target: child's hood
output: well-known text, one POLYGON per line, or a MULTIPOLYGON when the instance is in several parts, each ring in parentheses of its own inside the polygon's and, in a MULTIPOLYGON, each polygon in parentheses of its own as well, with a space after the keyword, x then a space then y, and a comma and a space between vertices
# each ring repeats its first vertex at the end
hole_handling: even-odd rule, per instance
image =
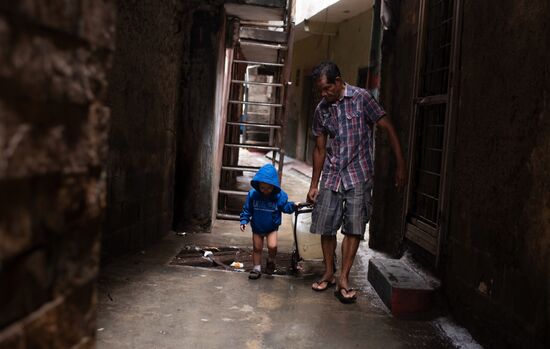
POLYGON ((262 182, 273 185, 274 187, 273 193, 276 194, 280 192, 281 190, 280 186, 277 172, 274 166, 270 164, 266 164, 260 168, 254 177, 251 181, 251 186, 259 192, 259 182, 262 182))

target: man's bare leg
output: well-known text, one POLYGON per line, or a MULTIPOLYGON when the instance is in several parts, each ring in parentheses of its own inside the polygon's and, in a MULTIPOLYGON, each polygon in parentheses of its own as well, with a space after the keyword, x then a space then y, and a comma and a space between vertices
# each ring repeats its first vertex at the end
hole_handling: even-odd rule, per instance
POLYGON ((325 289, 328 285, 328 283, 334 279, 334 265, 335 251, 337 243, 336 236, 334 235, 321 235, 321 243, 324 259, 325 271, 320 280, 326 280, 326 282, 319 282, 321 283, 315 282, 312 286, 313 289, 320 290, 325 289), (327 283, 326 287, 325 283, 327 283))
POLYGON ((338 283, 338 288, 345 290, 340 291, 344 297, 349 298, 353 298, 357 291, 346 292, 345 289, 349 289, 349 274, 355 258, 358 248, 360 241, 360 236, 354 235, 345 235, 345 236, 342 242, 342 267, 341 272, 338 283))

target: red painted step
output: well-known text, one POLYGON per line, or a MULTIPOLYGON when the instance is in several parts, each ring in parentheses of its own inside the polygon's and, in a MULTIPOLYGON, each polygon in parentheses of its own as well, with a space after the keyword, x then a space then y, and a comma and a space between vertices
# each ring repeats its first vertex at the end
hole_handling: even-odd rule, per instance
POLYGON ((430 310, 434 300, 435 290, 417 273, 401 260, 376 258, 369 260, 368 279, 382 300, 390 310, 394 316, 409 316, 424 313, 430 310))

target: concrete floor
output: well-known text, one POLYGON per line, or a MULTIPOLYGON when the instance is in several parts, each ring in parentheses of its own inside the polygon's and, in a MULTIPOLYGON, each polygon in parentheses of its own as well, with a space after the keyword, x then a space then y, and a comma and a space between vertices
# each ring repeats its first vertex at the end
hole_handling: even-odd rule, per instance
MULTIPOLYGON (((188 234, 182 237, 173 233, 151 248, 133 255, 123 257, 103 268, 100 275, 98 297, 99 304, 97 348, 362 348, 450 348, 455 347, 433 321, 400 320, 393 318, 366 279, 368 259, 372 254, 366 243, 362 243, 352 273, 351 281, 360 291, 357 304, 342 305, 335 297, 332 289, 321 293, 312 291, 310 287, 321 272, 319 263, 304 263, 304 274, 299 277, 289 276, 264 277, 254 281, 247 279, 248 273, 231 272, 202 268, 168 265, 171 259, 186 245, 242 246, 250 248, 250 232, 240 233, 237 222, 217 221, 211 234, 188 234)), ((303 201, 309 184, 308 178, 288 165, 282 186, 293 200, 303 201)), ((286 215, 279 233, 279 250, 288 253, 293 243, 290 216, 286 215)))

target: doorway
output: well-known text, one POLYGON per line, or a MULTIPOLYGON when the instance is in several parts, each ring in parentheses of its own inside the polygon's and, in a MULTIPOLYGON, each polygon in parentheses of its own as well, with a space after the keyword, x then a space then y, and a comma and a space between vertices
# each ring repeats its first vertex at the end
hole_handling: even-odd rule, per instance
POLYGON ((443 238, 442 234, 448 198, 446 189, 449 177, 449 140, 454 128, 452 108, 453 84, 452 79, 455 61, 452 56, 456 50, 456 26, 459 0, 421 0, 419 37, 416 56, 415 91, 412 110, 411 139, 409 156, 410 162, 405 221, 405 237, 416 246, 426 252, 431 263, 437 266, 443 238))

